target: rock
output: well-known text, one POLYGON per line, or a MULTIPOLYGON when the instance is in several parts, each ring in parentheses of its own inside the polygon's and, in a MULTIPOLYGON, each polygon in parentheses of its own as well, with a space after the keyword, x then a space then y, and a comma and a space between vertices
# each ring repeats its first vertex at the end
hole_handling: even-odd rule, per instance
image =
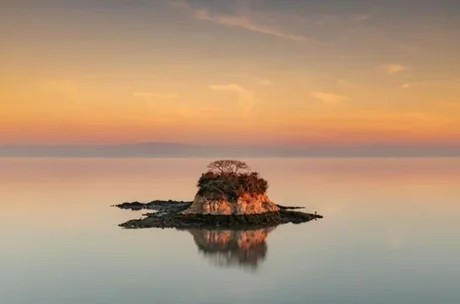
POLYGON ((266 193, 268 186, 267 181, 260 177, 257 172, 251 172, 248 165, 243 162, 235 160, 217 160, 208 165, 208 171, 202 174, 197 183, 198 191, 193 202, 173 201, 174 200, 162 201, 157 200, 144 204, 136 201, 131 203, 126 202, 116 206, 123 209, 138 210, 147 209, 156 211, 156 213, 146 214, 144 218, 129 221, 119 225, 125 228, 146 228, 150 227, 167 228, 234 227, 269 227, 287 223, 301 223, 323 217, 316 214, 311 214, 294 211, 291 209, 297 209, 301 207, 290 207, 277 205, 271 201, 266 193))
POLYGON ((294 206, 289 206, 275 205, 279 208, 285 210, 290 210, 303 209, 306 207, 294 206))
POLYGON ((141 203, 136 201, 134 202, 127 202, 120 204, 114 206, 121 209, 134 210, 141 210, 145 209, 150 210, 155 210, 159 212, 178 212, 183 210, 189 207, 193 202, 178 201, 168 200, 169 201, 159 200, 155 200, 148 203, 141 203))
POLYGON ((144 209, 145 206, 146 205, 141 203, 136 201, 137 202, 125 202, 121 204, 115 206, 122 209, 124 209, 139 210, 144 209))
POLYGON ((280 210, 275 212, 268 212, 260 214, 235 214, 227 215, 199 214, 169 213, 161 215, 154 213, 146 214, 144 218, 133 220, 120 224, 121 227, 130 229, 145 228, 176 228, 180 229, 193 228, 214 228, 218 227, 225 228, 258 228, 271 227, 291 222, 296 224, 310 221, 323 217, 319 215, 305 213, 294 211, 280 210))
POLYGON ((197 194, 191 206, 182 212, 184 214, 199 214, 222 215, 246 215, 261 214, 269 212, 276 212, 281 209, 270 200, 266 194, 258 194, 244 193, 244 194, 236 198, 236 201, 231 201, 225 197, 216 199, 211 196, 201 195, 197 194))

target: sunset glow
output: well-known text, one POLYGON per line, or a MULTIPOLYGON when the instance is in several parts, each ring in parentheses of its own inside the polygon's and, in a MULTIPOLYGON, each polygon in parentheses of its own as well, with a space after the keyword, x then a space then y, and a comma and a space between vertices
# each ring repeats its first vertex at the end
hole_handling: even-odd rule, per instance
POLYGON ((460 20, 457 15, 460 3, 449 1, 402 1, 355 1, 353 6, 340 1, 268 1, 132 1, 122 4, 118 1, 17 1, 2 5, 0 20, 2 44, 0 55, 0 144, 122 143, 156 141, 213 143, 277 143, 364 144, 368 143, 459 144, 460 139, 460 20))

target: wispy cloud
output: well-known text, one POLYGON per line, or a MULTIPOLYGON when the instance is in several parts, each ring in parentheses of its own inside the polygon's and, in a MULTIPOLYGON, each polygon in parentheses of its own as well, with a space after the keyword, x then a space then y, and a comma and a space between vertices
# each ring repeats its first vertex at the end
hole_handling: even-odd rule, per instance
POLYGON ((274 84, 271 80, 260 78, 254 78, 254 81, 258 84, 262 86, 272 86, 274 84))
POLYGON ((196 9, 186 1, 172 1, 170 5, 188 12, 196 19, 207 21, 226 26, 239 28, 262 34, 274 36, 278 38, 296 41, 306 41, 310 40, 309 38, 284 31, 268 26, 260 24, 256 21, 246 16, 224 15, 216 14, 205 8, 196 9))
POLYGON ((406 83, 402 85, 401 84, 400 89, 407 89, 412 85, 408 83, 406 83))
POLYGON ((344 79, 338 79, 337 82, 338 85, 345 88, 352 89, 356 89, 360 86, 357 84, 344 79))
POLYGON ((134 92, 133 95, 137 97, 153 97, 167 99, 175 99, 179 97, 178 95, 174 93, 172 94, 166 94, 151 92, 134 92))
POLYGON ((409 69, 409 67, 399 64, 387 64, 382 66, 386 71, 389 74, 396 74, 405 71, 409 69))
POLYGON ((172 64, 171 67, 181 69, 192 69, 194 66, 191 64, 183 64, 177 63, 179 64, 172 64))
POLYGON ((78 87, 76 83, 74 81, 66 79, 46 79, 39 83, 40 86, 43 92, 53 94, 57 94, 69 96, 74 96, 76 95, 78 91, 78 87))
POLYGON ((361 22, 373 19, 373 16, 368 14, 362 14, 364 15, 359 15, 353 18, 354 21, 361 22))
POLYGON ((178 115, 184 118, 188 118, 192 117, 197 118, 208 119, 209 121, 210 117, 213 117, 221 116, 224 112, 224 110, 220 108, 205 107, 187 106, 189 107, 183 106, 179 106, 177 110, 178 115))
POLYGON ((442 102, 441 105, 443 105, 445 107, 456 108, 460 108, 460 102, 442 102))
POLYGON ((247 89, 237 84, 215 84, 213 85, 209 85, 209 88, 216 91, 226 91, 235 92, 238 96, 238 103, 241 109, 244 114, 248 114, 257 103, 257 98, 255 92, 247 89))
POLYGON ((338 95, 330 93, 320 92, 312 92, 311 95, 312 97, 322 101, 323 103, 328 104, 336 104, 346 100, 348 100, 351 98, 344 96, 338 95))

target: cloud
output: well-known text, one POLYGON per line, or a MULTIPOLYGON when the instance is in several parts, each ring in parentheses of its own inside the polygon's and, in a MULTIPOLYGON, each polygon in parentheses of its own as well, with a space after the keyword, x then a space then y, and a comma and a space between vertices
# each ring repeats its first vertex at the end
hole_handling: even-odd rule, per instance
POLYGON ((258 33, 273 36, 278 38, 296 41, 302 41, 300 42, 311 40, 308 38, 303 36, 290 33, 271 27, 259 24, 256 21, 244 16, 221 15, 215 14, 204 8, 198 9, 194 8, 186 1, 173 1, 170 5, 188 12, 196 19, 207 21, 226 26, 239 28, 258 33))
POLYGON ((369 20, 373 19, 373 16, 372 15, 362 14, 364 15, 360 15, 353 18, 354 21, 360 22, 369 20))
POLYGON ((349 80, 342 79, 338 79, 337 82, 338 85, 343 87, 346 88, 351 89, 355 89, 359 88, 359 85, 356 84, 348 81, 349 80))
POLYGON ((174 93, 172 94, 165 94, 150 92, 134 92, 133 95, 137 97, 153 97, 167 99, 175 99, 179 97, 178 95, 174 93))
POLYGON ((272 86, 273 84, 273 82, 271 80, 259 78, 254 78, 254 81, 258 84, 262 86, 272 86))
POLYGON ((412 85, 408 83, 403 84, 401 87, 400 85, 400 89, 406 89, 410 87, 412 85))
POLYGON ((442 105, 446 107, 455 108, 460 108, 460 103, 458 102, 443 102, 442 105))
POLYGON ((248 90, 241 86, 237 84, 217 84, 213 85, 209 85, 209 88, 216 91, 226 91, 235 92, 238 96, 239 100, 238 103, 241 109, 244 114, 248 114, 257 103, 257 98, 255 92, 248 90))
POLYGON ((213 117, 222 116, 223 113, 224 115, 224 110, 220 108, 205 107, 187 106, 189 107, 183 106, 179 106, 177 109, 178 115, 184 118, 191 118, 189 117, 208 119, 209 121, 210 117, 213 117))
POLYGON ((69 96, 75 96, 78 92, 78 87, 76 83, 74 81, 66 79, 46 79, 40 83, 40 86, 43 92, 47 93, 54 94, 69 96))
POLYGON ((322 92, 313 92, 312 91, 311 96, 321 101, 326 104, 336 104, 346 100, 347 100, 351 99, 348 97, 334 94, 322 92))
POLYGON ((404 71, 409 69, 409 67, 399 64, 387 64, 383 66, 383 67, 389 75, 390 74, 396 74, 404 71))
POLYGON ((195 67, 191 64, 173 64, 170 66, 175 68, 182 69, 191 69, 195 67))

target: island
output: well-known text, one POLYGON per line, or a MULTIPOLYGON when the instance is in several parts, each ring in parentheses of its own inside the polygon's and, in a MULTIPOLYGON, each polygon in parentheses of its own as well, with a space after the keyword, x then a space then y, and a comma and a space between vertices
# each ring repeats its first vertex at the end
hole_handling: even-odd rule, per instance
POLYGON ((143 218, 130 220, 119 225, 124 228, 132 229, 143 228, 176 228, 180 229, 201 228, 236 228, 240 229, 249 228, 253 229, 271 227, 288 223, 299 224, 324 217, 315 212, 314 214, 294 211, 302 207, 278 205, 271 201, 267 194, 268 182, 259 176, 259 173, 252 171, 246 163, 236 160, 218 160, 208 164, 208 171, 202 174, 197 183, 198 190, 193 201, 156 200, 148 203, 128 202, 116 205, 117 208, 135 210, 154 210, 155 212, 144 214, 143 218))

